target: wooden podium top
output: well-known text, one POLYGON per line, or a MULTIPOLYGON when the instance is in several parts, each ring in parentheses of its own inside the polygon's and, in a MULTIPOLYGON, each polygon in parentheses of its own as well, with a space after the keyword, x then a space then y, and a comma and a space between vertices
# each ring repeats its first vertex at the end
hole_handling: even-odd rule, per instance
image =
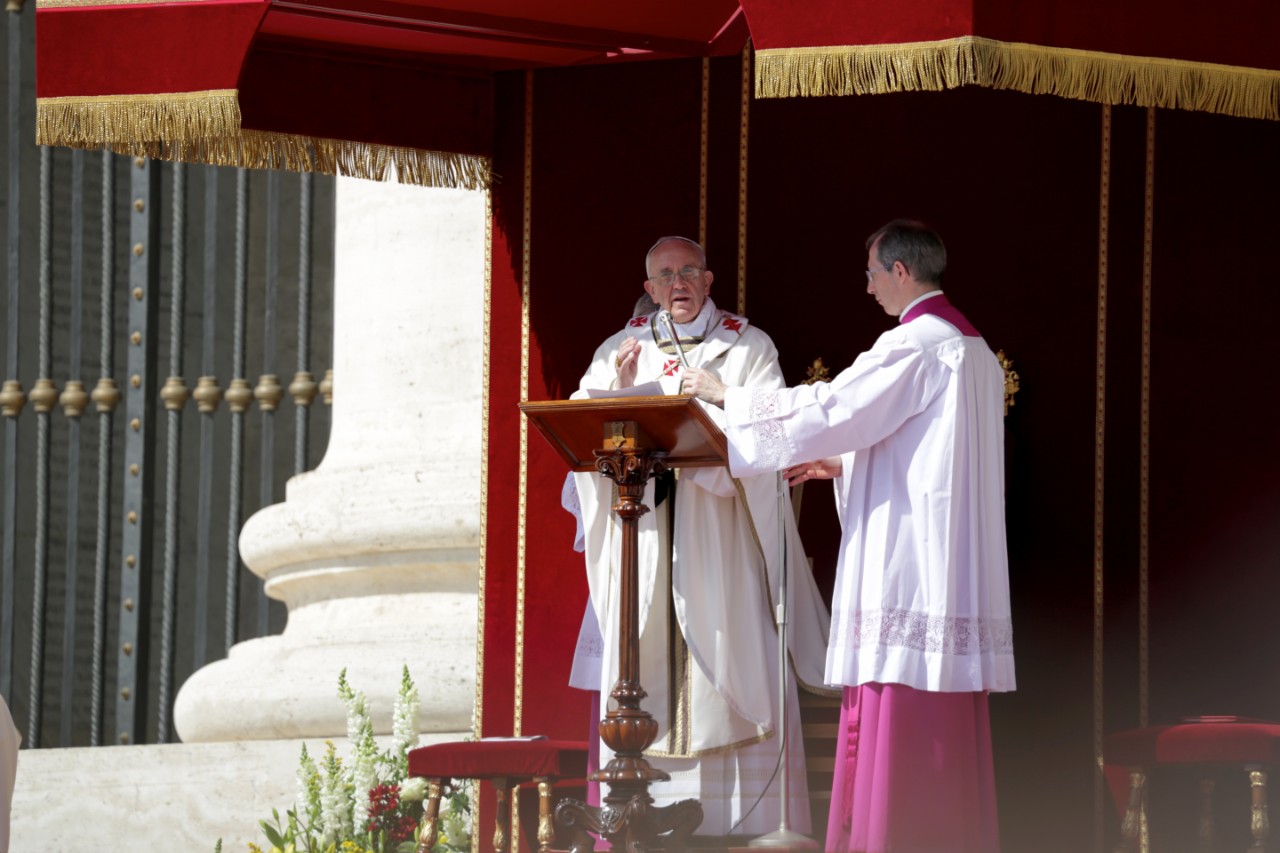
POLYGON ((615 422, 635 422, 650 440, 653 449, 666 451, 669 467, 715 467, 727 465, 727 442, 723 433, 691 395, 601 398, 560 401, 534 401, 519 403, 520 407, 537 429, 574 471, 596 471, 594 451, 607 448, 606 425, 615 422))

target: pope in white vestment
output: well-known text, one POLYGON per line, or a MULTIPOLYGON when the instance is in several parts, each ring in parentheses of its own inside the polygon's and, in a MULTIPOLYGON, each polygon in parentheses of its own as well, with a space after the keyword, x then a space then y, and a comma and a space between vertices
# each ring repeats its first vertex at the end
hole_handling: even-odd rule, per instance
MULTIPOLYGON (((704 818, 699 835, 758 834, 779 828, 777 636, 773 613, 779 590, 778 478, 773 474, 735 479, 723 468, 677 470, 673 483, 648 482, 644 503, 651 510, 639 518, 638 550, 641 683, 648 694, 642 705, 659 723, 659 737, 645 754, 651 764, 672 774, 672 781, 654 783, 649 791, 659 805, 694 797, 703 804, 704 818), (656 491, 666 492, 655 507, 656 491)), ((654 245, 646 271, 669 274, 651 292, 660 306, 671 309, 688 364, 713 371, 728 384, 777 389, 784 385, 771 339, 744 318, 719 309, 705 294, 711 278, 697 244, 668 239, 654 245)), ((612 512, 613 484, 596 473, 576 474, 592 608, 603 638, 599 671, 577 665, 574 686, 609 694, 617 679, 620 526, 612 512)), ((626 367, 624 385, 657 382, 655 393, 678 394, 682 367, 669 336, 655 328, 656 313, 635 318, 600 346, 574 397, 617 389, 626 367)), ((784 512, 789 572, 789 644, 794 676, 808 685, 820 685, 829 616, 814 584, 788 503, 784 512)), ((810 828, 808 795, 794 680, 789 692, 790 818, 792 828, 804 832, 810 828)), ((601 745, 601 766, 613 756, 601 745)))
POLYGON ((741 476, 784 470, 791 483, 833 477, 842 531, 825 682, 845 686, 827 851, 930 851, 992 853, 999 849, 986 693, 1015 689, 1004 515, 1003 440, 1004 373, 988 345, 939 289, 946 254, 937 235, 917 223, 896 221, 868 240, 868 290, 899 323, 830 382, 792 388, 725 388, 691 371, 683 389, 724 407, 731 473, 741 476))

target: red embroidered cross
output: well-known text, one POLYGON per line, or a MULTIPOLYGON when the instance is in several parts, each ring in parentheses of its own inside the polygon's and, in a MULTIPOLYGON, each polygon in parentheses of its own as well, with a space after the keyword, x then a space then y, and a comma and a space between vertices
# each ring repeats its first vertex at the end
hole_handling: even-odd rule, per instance
POLYGON ((723 325, 727 330, 736 332, 741 330, 742 321, 738 319, 730 317, 725 317, 723 321, 723 325))
POLYGON ((668 376, 673 376, 680 368, 680 362, 676 359, 670 359, 665 364, 661 375, 668 376))
POLYGON ((629 322, 629 326, 634 327, 642 327, 646 325, 648 320, 648 316, 641 316, 633 318, 629 322))

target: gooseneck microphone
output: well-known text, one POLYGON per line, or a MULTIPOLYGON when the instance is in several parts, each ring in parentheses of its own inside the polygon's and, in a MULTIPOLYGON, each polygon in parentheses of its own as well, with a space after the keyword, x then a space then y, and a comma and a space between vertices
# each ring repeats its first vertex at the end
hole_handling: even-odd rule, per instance
POLYGON ((666 331, 672 342, 676 352, 677 357, 681 363, 682 369, 687 370, 689 366, 682 347, 680 344, 673 317, 669 310, 661 309, 657 316, 657 322, 665 327, 666 331))

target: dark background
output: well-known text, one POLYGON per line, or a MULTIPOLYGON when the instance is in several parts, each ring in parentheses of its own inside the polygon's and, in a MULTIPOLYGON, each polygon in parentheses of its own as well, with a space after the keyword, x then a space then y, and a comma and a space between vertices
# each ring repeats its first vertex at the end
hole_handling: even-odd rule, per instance
MULTIPOLYGON (((1233 714, 1280 720, 1272 665, 1280 648, 1273 621, 1280 584, 1280 453, 1270 325, 1280 303, 1274 252, 1280 172, 1280 125, 1261 121, 1161 110, 1155 114, 1147 446, 1143 449, 1143 269, 1147 110, 1111 107, 1110 181, 1102 180, 1104 111, 1098 104, 971 88, 948 92, 750 101, 745 314, 773 336, 789 383, 799 383, 816 357, 837 373, 892 323, 864 291, 865 236, 894 216, 925 218, 941 232, 951 254, 945 290, 993 347, 1011 357, 1022 386, 1006 419, 1008 542, 1019 688, 990 702, 1004 849, 1075 852, 1115 838, 1118 821, 1097 764, 1097 736, 1140 724, 1143 633, 1139 612, 1141 561, 1146 558, 1150 608, 1146 629, 1150 723, 1169 723, 1191 714, 1233 714), (1148 454, 1146 549, 1140 495, 1143 452, 1148 454), (1105 263, 1100 264, 1100 203, 1108 217, 1105 263), (1096 436, 1104 439, 1100 489, 1095 486, 1096 436), (1105 323, 1099 328, 1100 273, 1105 273, 1105 323)), ((521 483, 518 415, 523 256, 529 250, 530 399, 562 399, 574 388, 598 343, 622 325, 641 289, 643 253, 658 235, 697 235, 701 60, 536 72, 532 86, 531 228, 523 226, 526 78, 517 74, 498 80, 490 333, 483 735, 509 734, 514 725, 512 644, 523 642, 520 729, 581 739, 588 719, 585 698, 565 686, 586 590, 579 557, 569 550, 573 525, 557 501, 565 466, 535 433, 527 441, 528 477, 521 483), (517 512, 521 487, 527 490, 524 634, 515 631, 517 512)), ((738 183, 741 59, 712 60, 707 245, 717 304, 737 311, 738 183)), ((838 535, 828 489, 805 494, 802 528, 816 574, 829 594, 838 535)))

